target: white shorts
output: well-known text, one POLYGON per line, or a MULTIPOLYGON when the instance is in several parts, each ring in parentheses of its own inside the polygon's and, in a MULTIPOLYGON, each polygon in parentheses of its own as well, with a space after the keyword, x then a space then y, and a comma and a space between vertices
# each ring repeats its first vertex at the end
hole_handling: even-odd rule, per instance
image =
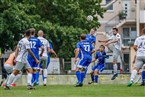
POLYGON ((14 67, 8 64, 4 64, 4 68, 6 71, 6 72, 10 74, 11 73, 12 73, 14 67))
POLYGON ((28 61, 26 62, 28 63, 16 62, 16 65, 14 66, 14 70, 18 70, 21 71, 24 67, 24 69, 28 69, 31 68, 31 67, 28 61))
POLYGON ((47 67, 48 57, 40 57, 40 64, 39 65, 43 68, 47 68, 48 66, 47 67))
POLYGON ((114 59, 117 63, 118 58, 120 55, 121 51, 115 48, 113 50, 113 61, 114 59))
POLYGON ((142 68, 144 65, 145 67, 145 56, 138 56, 136 57, 136 61, 135 68, 143 69, 142 68))

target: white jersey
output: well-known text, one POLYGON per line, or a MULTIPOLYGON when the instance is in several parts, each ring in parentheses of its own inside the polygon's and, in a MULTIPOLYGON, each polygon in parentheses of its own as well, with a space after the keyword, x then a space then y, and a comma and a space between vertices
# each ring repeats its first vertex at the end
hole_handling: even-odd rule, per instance
MULTIPOLYGON (((38 38, 42 43, 44 47, 44 51, 42 56, 44 57, 48 57, 48 47, 50 47, 50 45, 48 41, 47 39, 46 41, 46 39, 42 37, 38 37, 38 38)), ((39 50, 39 55, 41 52, 41 47, 39 50)))
POLYGON ((122 42, 121 37, 119 33, 115 34, 117 35, 113 35, 112 40, 120 39, 118 40, 120 41, 113 43, 115 44, 113 44, 116 49, 121 50, 122 44, 122 42))
POLYGON ((30 44, 27 38, 22 38, 18 43, 17 47, 18 45, 18 55, 16 59, 17 63, 18 62, 26 63, 27 61, 27 56, 28 54, 27 49, 30 49, 30 44))
POLYGON ((135 56, 145 56, 145 35, 141 35, 143 36, 138 37, 135 41, 134 45, 137 45, 137 55, 135 56))

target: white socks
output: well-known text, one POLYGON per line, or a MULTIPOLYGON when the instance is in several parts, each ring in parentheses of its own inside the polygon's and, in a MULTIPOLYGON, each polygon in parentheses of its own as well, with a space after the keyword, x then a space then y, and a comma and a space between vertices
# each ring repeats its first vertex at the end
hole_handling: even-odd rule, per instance
POLYGON ((13 84, 15 84, 18 79, 22 76, 22 73, 18 74, 17 74, 14 79, 12 83, 13 84))
POLYGON ((117 67, 118 69, 117 64, 115 64, 113 65, 114 73, 114 74, 117 73, 117 67))
POLYGON ((32 75, 33 74, 29 73, 27 75, 27 83, 28 85, 32 85, 31 81, 32 79, 32 75))
POLYGON ((9 78, 6 85, 9 86, 10 86, 15 76, 13 73, 9 76, 9 78))
POLYGON ((47 81, 47 69, 43 69, 44 82, 45 85, 47 81))
POLYGON ((131 76, 130 81, 133 81, 137 74, 137 70, 133 70, 131 74, 131 76))

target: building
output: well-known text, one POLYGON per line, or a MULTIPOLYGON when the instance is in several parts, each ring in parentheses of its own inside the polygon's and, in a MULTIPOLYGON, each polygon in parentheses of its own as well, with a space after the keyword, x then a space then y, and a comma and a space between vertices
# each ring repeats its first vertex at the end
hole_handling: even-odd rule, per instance
MULTIPOLYGON (((141 29, 145 27, 145 0, 102 0, 101 6, 102 8, 106 8, 107 10, 104 14, 104 18, 100 18, 99 16, 99 21, 101 24, 100 28, 98 30, 97 35, 97 39, 105 39, 107 34, 110 32, 113 27, 117 27, 118 28, 120 33, 122 37, 122 41, 124 46, 128 47, 128 49, 123 50, 123 58, 126 63, 128 63, 128 65, 126 66, 124 66, 124 70, 127 71, 132 69, 132 61, 134 57, 135 53, 131 47, 131 44, 134 43, 135 39, 140 35, 141 29)), ((98 49, 99 44, 97 41, 96 49, 97 47, 98 49)))

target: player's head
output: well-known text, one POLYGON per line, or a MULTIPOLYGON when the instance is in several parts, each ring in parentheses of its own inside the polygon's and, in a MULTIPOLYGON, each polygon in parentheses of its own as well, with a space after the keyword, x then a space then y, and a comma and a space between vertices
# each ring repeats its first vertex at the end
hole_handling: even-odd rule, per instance
POLYGON ((38 37, 43 37, 44 35, 43 31, 41 30, 39 30, 38 33, 38 37))
POLYGON ((25 31, 25 37, 30 37, 31 35, 31 29, 29 29, 25 31))
POLYGON ((118 32, 118 28, 113 28, 112 31, 113 29, 113 33, 115 36, 118 32))
POLYGON ((95 28, 93 28, 90 30, 90 34, 92 35, 98 30, 95 28))
POLYGON ((81 34, 80 39, 81 40, 85 40, 86 38, 86 34, 81 34))
POLYGON ((28 29, 31 31, 31 35, 35 35, 35 29, 33 28, 28 29))
POLYGON ((99 49, 101 52, 105 50, 105 46, 104 45, 100 45, 99 49))
POLYGON ((142 30, 142 34, 145 35, 145 26, 142 30))

